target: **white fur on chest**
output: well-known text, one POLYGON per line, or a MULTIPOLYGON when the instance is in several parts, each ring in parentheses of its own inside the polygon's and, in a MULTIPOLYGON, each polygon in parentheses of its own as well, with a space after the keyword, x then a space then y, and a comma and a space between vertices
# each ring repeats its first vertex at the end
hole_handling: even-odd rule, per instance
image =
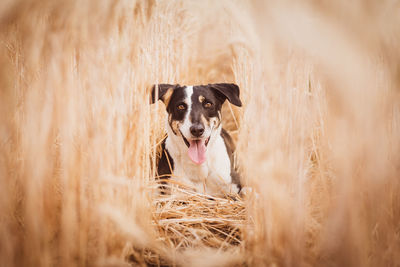
POLYGON ((191 161, 187 154, 188 148, 182 141, 182 137, 174 135, 171 129, 167 126, 168 132, 168 136, 166 140, 166 148, 170 154, 174 162, 174 167, 173 174, 171 178, 177 181, 193 188, 199 192, 217 196, 222 195, 226 193, 238 191, 236 185, 231 184, 232 180, 230 172, 231 170, 231 165, 224 141, 220 134, 221 128, 213 132, 208 145, 206 155, 206 160, 203 164, 198 165, 191 161))

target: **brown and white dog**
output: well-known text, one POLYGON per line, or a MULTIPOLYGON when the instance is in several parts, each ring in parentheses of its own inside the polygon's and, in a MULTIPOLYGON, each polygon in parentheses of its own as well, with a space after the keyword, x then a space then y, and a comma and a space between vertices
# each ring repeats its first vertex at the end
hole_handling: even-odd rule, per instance
POLYGON ((231 137, 221 126, 221 108, 226 99, 235 106, 242 106, 239 96, 240 92, 238 85, 227 83, 213 84, 193 86, 186 86, 163 84, 153 86, 151 103, 160 100, 164 102, 168 116, 166 127, 168 136, 162 144, 162 154, 158 163, 157 172, 158 177, 175 179, 178 183, 184 184, 199 192, 215 196, 221 196, 231 193, 239 193, 241 187, 238 173, 234 166, 234 145, 231 137))

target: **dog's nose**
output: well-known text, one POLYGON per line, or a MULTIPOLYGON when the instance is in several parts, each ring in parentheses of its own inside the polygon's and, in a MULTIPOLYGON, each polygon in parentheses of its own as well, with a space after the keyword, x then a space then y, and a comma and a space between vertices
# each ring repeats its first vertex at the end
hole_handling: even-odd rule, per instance
POLYGON ((204 126, 201 124, 195 124, 191 126, 190 129, 191 134, 195 137, 200 137, 204 132, 204 126))

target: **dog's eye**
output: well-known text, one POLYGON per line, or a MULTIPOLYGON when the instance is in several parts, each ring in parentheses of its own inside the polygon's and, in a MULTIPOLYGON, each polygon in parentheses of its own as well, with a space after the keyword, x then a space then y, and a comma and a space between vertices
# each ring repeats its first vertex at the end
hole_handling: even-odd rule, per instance
POLYGON ((177 109, 180 110, 185 110, 186 108, 187 107, 183 104, 181 104, 177 106, 177 109))
POLYGON ((210 102, 206 102, 204 105, 205 108, 210 108, 214 105, 210 102))

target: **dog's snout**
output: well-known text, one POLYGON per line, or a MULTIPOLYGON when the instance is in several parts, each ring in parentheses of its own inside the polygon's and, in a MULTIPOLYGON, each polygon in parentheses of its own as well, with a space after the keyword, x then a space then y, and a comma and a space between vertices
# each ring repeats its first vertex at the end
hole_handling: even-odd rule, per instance
POLYGON ((195 124, 191 126, 190 129, 191 134, 195 137, 200 137, 204 132, 204 126, 201 124, 195 124))

